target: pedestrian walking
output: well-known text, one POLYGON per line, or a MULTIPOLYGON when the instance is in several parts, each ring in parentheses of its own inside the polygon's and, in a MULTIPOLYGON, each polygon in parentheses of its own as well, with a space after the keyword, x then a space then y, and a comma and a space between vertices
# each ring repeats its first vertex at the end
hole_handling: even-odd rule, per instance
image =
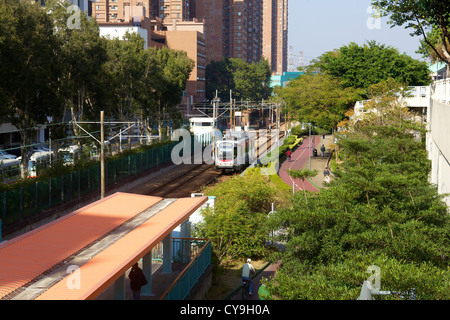
POLYGON ((289 148, 286 152, 286 154, 288 161, 291 161, 291 151, 289 148))
POLYGON ((322 143, 321 149, 320 147, 321 152, 321 156, 324 157, 325 147, 322 143))
POLYGON ((140 300, 140 295, 141 287, 147 285, 148 282, 141 268, 139 268, 137 261, 132 267, 130 272, 128 276, 130 280, 130 287, 133 293, 133 299, 136 300, 140 300))
POLYGON ((324 174, 324 179, 326 183, 329 183, 330 181, 330 172, 328 167, 325 167, 323 174, 324 174))

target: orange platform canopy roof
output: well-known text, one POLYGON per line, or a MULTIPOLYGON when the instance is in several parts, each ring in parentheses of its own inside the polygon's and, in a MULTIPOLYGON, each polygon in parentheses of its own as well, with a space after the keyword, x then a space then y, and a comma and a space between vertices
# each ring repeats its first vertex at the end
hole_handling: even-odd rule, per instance
MULTIPOLYGON (((42 274, 54 266, 62 262, 124 223, 163 200, 163 198, 123 193, 117 193, 77 210, 70 214, 0 245, 0 298, 4 298, 42 274)), ((99 253, 78 269, 80 277, 80 286, 75 288, 67 284, 67 280, 63 279, 38 296, 37 299, 58 300, 66 299, 75 300, 94 299, 123 274, 138 260, 146 254, 174 229, 184 221, 207 201, 207 197, 178 198, 144 222, 99 253)))

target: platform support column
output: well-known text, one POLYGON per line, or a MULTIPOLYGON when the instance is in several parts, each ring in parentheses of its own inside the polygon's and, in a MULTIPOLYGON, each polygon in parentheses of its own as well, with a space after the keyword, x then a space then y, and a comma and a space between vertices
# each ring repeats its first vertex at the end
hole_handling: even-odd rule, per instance
POLYGON ((172 237, 170 232, 163 240, 163 262, 162 271, 165 273, 171 273, 172 271, 172 237))
POLYGON ((180 245, 180 249, 182 253, 182 262, 185 263, 190 261, 191 252, 190 247, 190 241, 187 239, 182 239, 184 238, 189 238, 191 237, 190 230, 190 225, 189 217, 188 219, 184 221, 181 225, 180 236, 182 240, 180 245))
POLYGON ((143 272, 148 282, 148 284, 142 287, 142 295, 145 296, 151 296, 152 294, 152 250, 150 250, 143 258, 142 260, 143 272))
POLYGON ((126 300, 125 280, 125 274, 123 274, 115 281, 114 292, 114 296, 115 300, 126 300))

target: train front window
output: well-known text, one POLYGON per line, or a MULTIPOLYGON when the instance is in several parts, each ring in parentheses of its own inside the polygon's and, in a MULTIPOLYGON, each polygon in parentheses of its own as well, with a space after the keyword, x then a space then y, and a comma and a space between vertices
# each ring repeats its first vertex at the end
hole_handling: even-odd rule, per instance
POLYGON ((222 160, 232 160, 234 157, 234 147, 232 143, 222 143, 220 146, 218 154, 219 159, 222 160))

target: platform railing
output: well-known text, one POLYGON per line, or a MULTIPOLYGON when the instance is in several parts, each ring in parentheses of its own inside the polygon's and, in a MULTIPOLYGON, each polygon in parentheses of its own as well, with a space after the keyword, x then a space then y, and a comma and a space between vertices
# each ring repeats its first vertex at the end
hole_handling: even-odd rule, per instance
MULTIPOLYGON (((187 246, 190 248, 199 248, 199 252, 189 252, 189 255, 193 255, 192 259, 184 269, 178 276, 161 297, 160 300, 182 300, 186 299, 193 288, 197 283, 207 268, 211 263, 211 241, 206 239, 183 239, 185 243, 190 242, 195 246, 187 246), (199 246, 200 242, 204 245, 199 246)), ((181 245, 184 242, 180 242, 181 245)))
POLYGON ((431 89, 432 87, 432 99, 442 102, 446 103, 450 103, 450 77, 449 79, 445 79, 436 81, 432 84, 431 89))

